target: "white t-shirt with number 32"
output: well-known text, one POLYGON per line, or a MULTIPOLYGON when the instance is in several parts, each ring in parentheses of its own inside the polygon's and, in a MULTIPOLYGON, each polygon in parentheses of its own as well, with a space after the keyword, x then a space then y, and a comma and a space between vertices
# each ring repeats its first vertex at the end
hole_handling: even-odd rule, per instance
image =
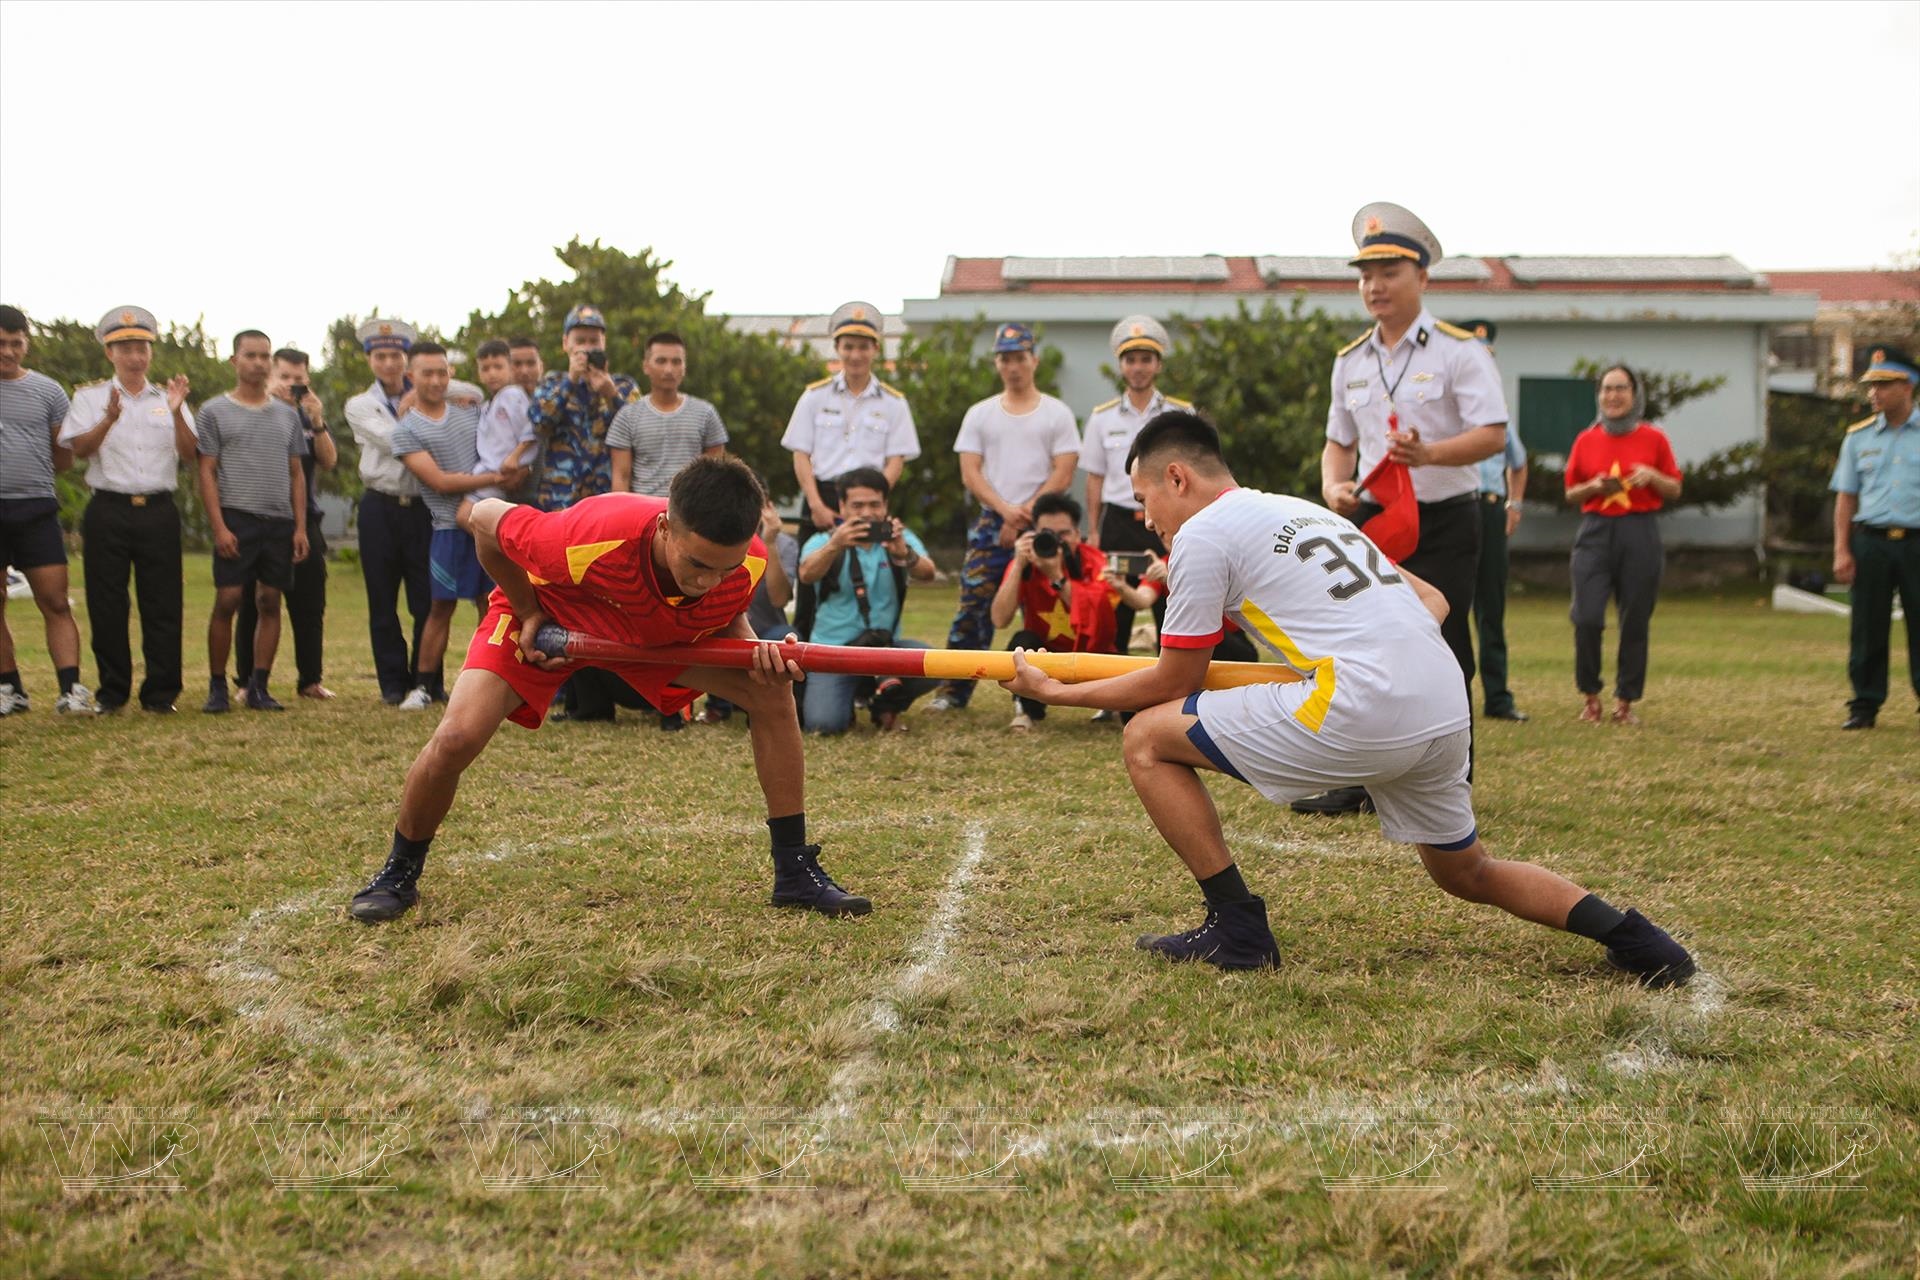
POLYGON ((1469 703, 1459 664, 1442 639, 1437 621, 1389 560, 1349 520, 1305 499, 1233 488, 1182 525, 1171 546, 1168 601, 1161 640, 1173 648, 1207 648, 1223 636, 1223 617, 1231 619, 1256 642, 1303 675, 1302 683, 1259 686, 1272 698, 1274 719, 1291 719, 1323 741, 1346 747, 1385 749, 1430 740, 1469 726, 1469 703))

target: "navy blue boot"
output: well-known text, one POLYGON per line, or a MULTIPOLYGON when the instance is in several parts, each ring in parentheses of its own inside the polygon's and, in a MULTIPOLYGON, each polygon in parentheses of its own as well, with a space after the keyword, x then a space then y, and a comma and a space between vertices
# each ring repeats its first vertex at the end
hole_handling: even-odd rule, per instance
POLYGON ((1269 928, 1263 900, 1256 896, 1245 902, 1210 906, 1205 921, 1198 928, 1182 933, 1163 936, 1143 936, 1137 940, 1136 947, 1178 961, 1202 961, 1224 969, 1250 969, 1277 967, 1281 961, 1277 943, 1269 928))
POLYGON ((1616 969, 1634 975, 1642 986, 1653 989, 1685 984, 1695 973, 1696 966, 1689 953, 1664 930, 1650 922, 1635 909, 1627 909, 1624 920, 1600 940, 1606 947, 1607 962, 1616 969))
POLYGON ((860 916, 870 913, 872 907, 868 899, 847 893, 819 866, 820 845, 810 845, 793 848, 777 848, 772 851, 775 873, 771 902, 772 906, 806 908, 831 916, 860 916))

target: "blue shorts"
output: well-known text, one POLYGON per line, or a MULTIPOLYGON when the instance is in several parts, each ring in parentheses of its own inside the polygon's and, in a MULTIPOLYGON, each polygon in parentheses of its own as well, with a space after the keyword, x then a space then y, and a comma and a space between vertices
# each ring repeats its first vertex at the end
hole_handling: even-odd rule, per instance
POLYGON ((481 600, 493 590, 494 584, 480 563, 472 536, 459 529, 435 529, 432 534, 430 555, 431 597, 434 601, 481 600))

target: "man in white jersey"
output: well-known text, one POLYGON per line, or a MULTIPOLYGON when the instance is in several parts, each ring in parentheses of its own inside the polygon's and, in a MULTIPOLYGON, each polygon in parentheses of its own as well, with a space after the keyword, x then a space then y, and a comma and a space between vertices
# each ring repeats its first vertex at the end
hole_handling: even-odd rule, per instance
POLYGON ((1260 968, 1280 962, 1261 898, 1250 895, 1226 846, 1219 817, 1197 769, 1214 770, 1247 782, 1275 803, 1347 783, 1367 785, 1387 838, 1416 845, 1428 873, 1448 893, 1601 942, 1611 963, 1652 987, 1685 982, 1695 968, 1686 950, 1636 911, 1622 911, 1544 868, 1490 858, 1478 838, 1467 776, 1469 708, 1456 661, 1439 633, 1446 602, 1436 589, 1388 560, 1349 520, 1303 499, 1239 489, 1225 465, 1216 430, 1196 414, 1169 411, 1156 417, 1138 436, 1127 467, 1151 527, 1171 544, 1170 589, 1160 658, 1154 667, 1111 679, 1067 686, 1018 658, 1010 692, 1052 704, 1140 710, 1125 729, 1124 754, 1130 777, 1152 821, 1198 881, 1208 907, 1204 923, 1189 932, 1140 938, 1138 947, 1178 960, 1202 960, 1223 968, 1260 968), (1302 682, 1199 692, 1227 618, 1303 676, 1302 682))

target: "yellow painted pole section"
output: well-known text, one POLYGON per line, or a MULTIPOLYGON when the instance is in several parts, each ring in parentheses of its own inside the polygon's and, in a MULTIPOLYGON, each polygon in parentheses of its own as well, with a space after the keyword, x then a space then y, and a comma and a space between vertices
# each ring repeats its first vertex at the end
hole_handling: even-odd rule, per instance
MULTIPOLYGON (((1030 663, 1064 683, 1078 683, 1114 677, 1153 666, 1158 660, 1154 657, 1107 654, 1043 652, 1026 654, 1030 663)), ((931 650, 926 652, 925 673, 928 677, 947 680, 1010 680, 1016 672, 1012 653, 1000 651, 931 650)), ((1299 682, 1302 676, 1282 664, 1217 661, 1210 663, 1203 688, 1224 689, 1255 684, 1299 682)))

